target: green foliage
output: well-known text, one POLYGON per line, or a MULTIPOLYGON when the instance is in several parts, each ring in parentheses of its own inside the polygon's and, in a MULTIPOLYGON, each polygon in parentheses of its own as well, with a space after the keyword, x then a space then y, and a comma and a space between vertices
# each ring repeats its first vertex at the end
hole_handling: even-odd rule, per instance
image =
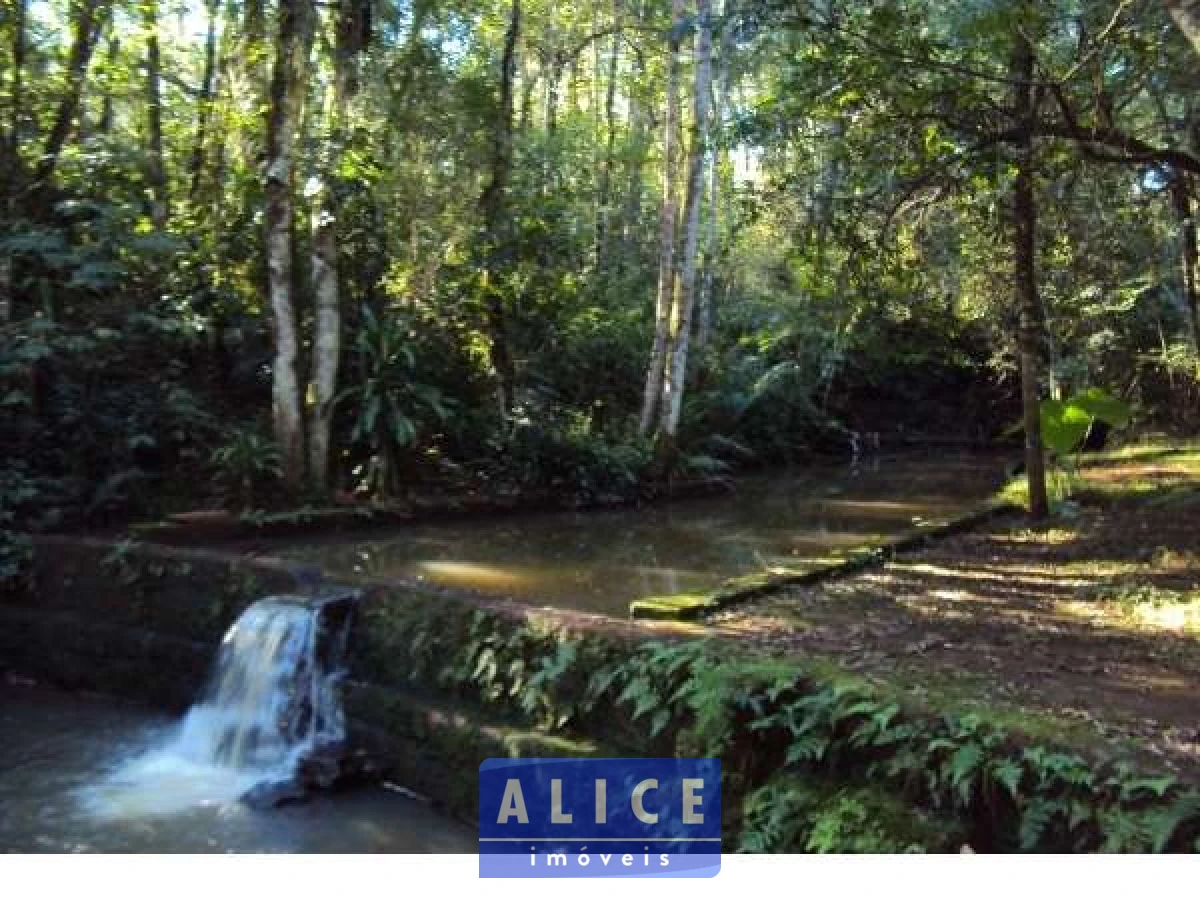
POLYGON ((962 839, 962 832, 949 821, 933 819, 892 796, 870 789, 832 785, 809 777, 781 773, 751 792, 744 800, 737 850, 746 853, 917 853, 956 850, 962 839))
POLYGON ((508 484, 511 489, 551 489, 564 498, 572 497, 580 501, 634 498, 650 457, 648 446, 612 443, 593 433, 578 418, 559 423, 539 416, 519 418, 505 435, 489 440, 490 458, 481 466, 492 483, 508 484))
MULTIPOLYGON (((498 143, 505 2, 451 0, 419 9, 420 29, 393 5, 378 11, 372 53, 355 62, 357 95, 331 119, 331 103, 313 103, 296 146, 297 224, 309 217, 317 177, 334 197, 345 354, 333 443, 339 484, 386 496, 414 482, 629 496, 644 459, 634 437, 652 337, 662 202, 662 110, 668 34, 691 32, 656 3, 625 11, 631 42, 610 34, 587 4, 537 5, 522 12, 521 52, 535 45, 557 75, 543 99, 515 91, 511 140, 498 143), (511 358, 516 415, 509 421, 495 402, 498 352, 511 358)), ((837 27, 823 27, 821 9, 798 16, 788 3, 757 4, 718 39, 715 97, 724 110, 711 135, 714 195, 702 204, 700 284, 711 303, 711 340, 692 355, 678 444, 686 476, 725 476, 743 465, 798 460, 816 451, 848 452, 851 432, 984 438, 1011 415, 1015 389, 1008 198, 1012 168, 994 137, 1008 132, 1011 6, 918 2, 902 9, 871 3, 839 11, 837 27)), ((268 403, 270 307, 264 301, 262 110, 254 90, 202 104, 196 90, 162 92, 162 148, 149 138, 144 44, 114 32, 98 42, 81 89, 77 118, 47 185, 29 183, 68 84, 61 76, 77 6, 69 6, 24 34, 24 90, 13 110, 15 156, 1 176, 0 258, 11 265, 12 322, 51 322, 78 343, 55 397, 57 425, 42 445, 0 449, 41 456, 78 427, 80 452, 59 453, 37 472, 60 479, 73 497, 70 516, 96 519, 153 505, 165 485, 153 467, 194 485, 222 434, 167 409, 170 384, 216 420, 253 420, 268 403), (171 203, 161 219, 152 174, 161 161, 171 203), (135 313, 153 320, 159 342, 130 326, 135 313), (125 408, 138 423, 123 428, 112 410, 125 408)), ((1172 204, 1170 159, 1095 166, 1067 137, 1040 136, 1038 282, 1047 309, 1049 369, 1070 391, 1091 383, 1130 400, 1139 423, 1194 424, 1200 396, 1179 272, 1180 213, 1172 204)), ((1110 10, 1048 2, 1028 26, 1040 63, 1060 87, 1050 121, 1065 103, 1082 128, 1113 115, 1112 132, 1185 154, 1192 55, 1160 9, 1109 29, 1110 10)), ((191 28, 160 33, 163 70, 179 83, 203 85, 207 55, 191 28)), ((312 338, 310 265, 296 264, 294 302, 302 347, 312 338)), ((1062 446, 1078 434, 1080 404, 1047 408, 1047 433, 1062 446)), ((335 84, 336 40, 316 41, 313 83, 335 84)), ((261 48, 232 56, 228 77, 251 84, 261 48)), ((3 409, 27 408, 31 398, 4 385, 3 409)), ((296 228, 296 263, 309 259, 311 232, 296 228)), ((228 40, 241 47, 245 23, 230 19, 228 40)), ((45 423, 20 414, 30 433, 45 423)), ((56 337, 55 365, 69 353, 56 337)))
POLYGON ((1064 400, 1042 400, 1039 409, 1043 440, 1046 446, 1060 456, 1065 456, 1077 449, 1086 436, 1094 421, 1101 421, 1115 428, 1127 426, 1132 412, 1129 406, 1099 388, 1091 388, 1064 400))
POLYGON ((231 430, 223 443, 212 451, 210 458, 217 484, 227 499, 238 501, 243 508, 249 508, 260 502, 269 489, 277 484, 281 476, 281 456, 278 448, 270 438, 265 436, 257 428, 242 427, 231 430))
POLYGON ((1093 417, 1081 407, 1061 400, 1042 400, 1039 406, 1040 423, 1045 446, 1060 455, 1066 455, 1075 449, 1086 435, 1093 417))
POLYGON ((556 625, 413 599, 368 608, 365 632, 378 633, 365 648, 373 677, 397 670, 411 683, 424 684, 523 717, 551 732, 577 733, 636 750, 722 757, 727 799, 746 802, 738 829, 742 850, 867 851, 872 850, 955 850, 964 841, 989 850, 1082 851, 1174 850, 1190 844, 1200 830, 1194 795, 1170 776, 1149 776, 1125 764, 1097 766, 1080 757, 995 728, 976 715, 936 717, 926 711, 903 708, 860 679, 825 672, 810 674, 782 661, 739 654, 710 641, 688 640, 627 646, 601 637, 573 635, 556 625), (880 825, 879 804, 904 808, 909 825, 880 825))
POLYGON ((354 424, 349 438, 367 451, 367 458, 356 472, 360 487, 383 494, 394 494, 400 486, 400 476, 404 455, 419 443, 421 428, 445 423, 457 403, 436 387, 421 381, 412 344, 413 334, 409 322, 400 314, 377 315, 369 307, 363 306, 360 327, 354 342, 355 364, 350 385, 337 398, 338 403, 351 402, 354 410, 354 424))
POLYGON ((215 415, 189 382, 187 358, 195 349, 194 336, 168 316, 137 311, 115 314, 112 321, 75 326, 36 318, 12 328, 0 347, 0 394, 7 413, 0 417, 0 446, 5 450, 9 467, 19 458, 27 460, 21 470, 47 504, 53 504, 59 523, 98 520, 109 514, 144 507, 173 493, 174 483, 163 490, 162 474, 170 467, 175 475, 196 475, 187 488, 194 492, 202 477, 204 451, 217 432, 215 415), (157 368, 157 376, 146 377, 146 365, 157 368))

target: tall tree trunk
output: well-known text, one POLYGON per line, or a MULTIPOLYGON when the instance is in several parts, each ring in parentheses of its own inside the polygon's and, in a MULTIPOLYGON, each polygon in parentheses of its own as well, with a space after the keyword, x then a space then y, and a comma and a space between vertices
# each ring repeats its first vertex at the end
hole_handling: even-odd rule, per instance
POLYGON ((7 324, 13 317, 13 273, 12 256, 8 254, 0 255, 0 326, 7 324))
POLYGON ((213 114, 217 65, 217 28, 220 11, 220 0, 207 0, 207 28, 205 42, 205 57, 200 94, 198 99, 196 127, 189 166, 189 200, 194 204, 198 198, 204 166, 208 127, 213 114))
MULTIPOLYGON (((313 344, 312 399, 309 410, 309 483, 318 494, 327 492, 333 408, 340 351, 340 296, 338 275, 337 210, 331 187, 324 178, 313 200, 311 223, 311 269, 315 308, 315 328, 313 344)), ((338 100, 334 99, 330 113, 331 118, 338 118, 338 100)))
MULTIPOLYGON (((695 343, 698 352, 707 348, 712 328, 714 284, 719 252, 720 194, 720 176, 724 142, 722 137, 725 105, 727 100, 731 75, 732 35, 730 25, 722 26, 716 65, 714 103, 709 134, 710 169, 709 174, 709 199, 704 267, 697 304, 697 317, 695 343)), ((722 14, 726 14, 726 4, 722 3, 722 14)))
MULTIPOLYGON (((629 135, 628 142, 630 149, 624 169, 626 189, 615 237, 618 241, 614 261, 615 268, 614 277, 618 282, 622 281, 636 261, 640 244, 642 205, 645 189, 645 168, 648 147, 647 130, 647 112, 636 88, 631 90, 628 102, 629 135)), ((644 67, 638 63, 635 83, 640 83, 645 73, 644 67)))
POLYGON ((158 228, 165 226, 169 213, 169 199, 163 141, 161 87, 161 59, 158 29, 158 0, 143 0, 142 7, 143 24, 146 31, 146 65, 147 71, 146 88, 147 120, 149 144, 149 161, 148 180, 151 188, 153 205, 152 218, 158 228))
POLYGON ((703 352, 707 347, 710 339, 713 314, 713 299, 715 275, 719 248, 720 172, 720 157, 714 149, 710 165, 709 175, 707 224, 705 241, 704 264, 697 300, 695 346, 698 352, 703 352))
POLYGON ((9 170, 10 176, 18 161, 23 99, 23 82, 25 59, 25 36, 28 0, 15 0, 14 18, 11 53, 13 66, 10 90, 9 132, 7 146, 10 163, 9 170))
POLYGON ((265 202, 265 231, 269 294, 274 350, 272 407, 275 437, 281 449, 284 480, 292 489, 303 486, 305 462, 303 421, 297 371, 298 342, 292 278, 293 144, 302 112, 314 26, 315 11, 310 0, 298 0, 280 5, 274 68, 271 81, 267 128, 265 202))
POLYGON ((604 159, 600 163, 600 183, 596 191, 596 230, 593 250, 596 272, 601 277, 605 277, 604 268, 607 260, 608 234, 608 220, 612 215, 612 182, 613 150, 617 140, 616 106, 617 102, 617 70, 620 35, 612 35, 612 48, 608 57, 608 84, 605 94, 605 140, 604 159))
POLYGON ((1017 338, 1020 362, 1022 408, 1025 437, 1025 461, 1031 516, 1036 520, 1045 519, 1049 510, 1040 419, 1040 378, 1043 356, 1044 314, 1037 284, 1036 257, 1036 234, 1037 212, 1034 178, 1036 163, 1031 131, 1036 113, 1033 96, 1034 52, 1028 37, 1018 29, 1015 40, 1012 69, 1014 99, 1013 108, 1020 135, 1016 141, 1017 170, 1013 190, 1014 283, 1019 319, 1017 338))
POLYGON ((839 157, 841 141, 845 131, 845 123, 840 117, 825 124, 822 137, 822 163, 817 185, 812 200, 809 221, 810 238, 813 244, 815 267, 819 277, 827 274, 825 266, 830 234, 834 219, 836 196, 843 177, 841 161, 839 157))
POLYGON ((1179 28, 1191 43, 1196 53, 1200 55, 1200 0, 1164 0, 1164 4, 1168 12, 1179 28))
MULTIPOLYGON (((246 0, 243 11, 242 24, 242 57, 239 62, 251 87, 243 101, 248 103, 252 119, 258 119, 259 113, 269 102, 270 76, 265 0, 246 0)), ((253 165, 261 145, 262 137, 255 129, 246 128, 242 130, 241 149, 242 160, 248 165, 253 165)))
POLYGON ((675 229, 678 203, 676 181, 680 120, 680 65, 679 52, 680 34, 684 26, 684 0, 672 0, 672 25, 669 38, 663 146, 663 197, 660 215, 660 244, 658 278, 655 307, 655 329, 644 392, 638 431, 643 438, 649 434, 654 423, 662 393, 675 270, 675 229))
POLYGON ((561 83, 564 76, 565 62, 557 51, 551 57, 551 61, 547 74, 547 86, 545 120, 546 131, 549 138, 553 138, 557 132, 558 109, 560 104, 561 83))
POLYGON ((87 71, 93 51, 107 17, 108 3, 103 0, 80 0, 72 5, 73 36, 66 67, 67 73, 66 85, 56 113, 53 125, 42 148, 40 158, 35 168, 34 180, 37 185, 46 185, 53 177, 62 150, 71 131, 82 97, 87 71))
POLYGON ((522 65, 520 111, 518 117, 518 128, 523 132, 528 131, 532 123, 533 113, 533 96, 539 77, 525 59, 522 65))
POLYGON ((618 250, 614 255, 614 279, 622 281, 637 256, 637 244, 634 235, 641 232, 642 198, 646 190, 646 111, 636 93, 632 92, 629 98, 629 131, 630 159, 625 168, 625 197, 613 239, 617 241, 618 250))
POLYGON ((521 9, 519 0, 513 0, 504 45, 501 70, 501 89, 500 104, 493 132, 491 170, 491 178, 479 200, 486 233, 484 237, 487 256, 484 267, 484 283, 486 314, 490 336, 491 363, 499 382, 499 406, 506 421, 510 418, 514 402, 515 376, 501 289, 498 283, 501 268, 511 249, 510 225, 507 219, 507 191, 512 163, 512 131, 514 107, 514 87, 517 43, 520 30, 521 9))
MULTIPOLYGON (((428 16, 431 12, 429 0, 414 0, 411 4, 411 19, 404 55, 404 61, 397 91, 397 102, 404 104, 411 104, 414 90, 420 69, 421 57, 426 48, 422 34, 428 16)), ((406 109, 404 114, 412 115, 415 111, 406 109)), ((409 126, 403 123, 402 128, 409 126)))
POLYGON ((696 0, 695 73, 692 132, 689 149, 682 252, 678 265, 670 325, 667 359, 664 369, 659 440, 669 458, 674 452, 686 381, 687 363, 696 293, 697 257, 701 201, 704 190, 704 168, 707 152, 712 65, 712 0, 696 0))
MULTIPOLYGON (((605 145, 597 194, 597 213, 594 250, 594 261, 598 282, 606 280, 605 267, 608 255, 609 223, 611 216, 612 175, 616 134, 615 108, 616 90, 621 34, 617 32, 612 35, 608 64, 607 83, 604 106, 605 116, 605 145)), ((622 13, 622 0, 614 0, 614 17, 619 19, 622 13)))
POLYGON ((1197 242, 1197 231, 1191 186, 1186 172, 1175 172, 1170 183, 1170 192, 1172 205, 1180 226, 1180 258, 1182 290, 1188 311, 1194 344, 1200 349, 1200 293, 1197 242))
POLYGON ((114 101, 112 89, 112 73, 115 71, 120 49, 120 43, 119 39, 110 27, 107 42, 107 51, 105 69, 105 76, 102 83, 102 92, 103 90, 99 128, 100 133, 107 135, 112 132, 114 117, 114 101))
POLYGON ((315 325, 312 382, 312 402, 309 418, 309 473, 311 486, 320 494, 328 491, 332 424, 341 346, 341 325, 337 225, 340 211, 336 195, 330 183, 337 160, 343 150, 345 117, 358 85, 355 67, 366 37, 364 0, 338 0, 332 100, 329 116, 329 131, 324 168, 314 201, 311 229, 313 286, 315 299, 315 325))

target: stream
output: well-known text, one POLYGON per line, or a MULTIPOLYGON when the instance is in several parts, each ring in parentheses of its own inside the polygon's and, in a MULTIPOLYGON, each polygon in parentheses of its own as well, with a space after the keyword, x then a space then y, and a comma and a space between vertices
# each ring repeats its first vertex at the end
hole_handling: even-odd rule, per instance
POLYGON ((0 680, 0 852, 34 853, 475 853, 477 832, 436 812, 423 802, 378 786, 315 795, 305 802, 259 811, 236 801, 244 785, 164 754, 160 749, 176 734, 180 720, 110 699, 0 680))
POLYGON ((336 579, 409 578, 528 603, 625 616, 629 601, 639 597, 710 590, 731 577, 782 567, 803 569, 828 559, 830 553, 876 542, 924 522, 936 522, 967 512, 989 497, 1003 482, 1006 456, 947 452, 871 458, 857 466, 821 465, 740 481, 734 495, 618 510, 504 515, 442 523, 405 526, 383 535, 342 535, 280 542, 271 552, 319 565, 336 579))

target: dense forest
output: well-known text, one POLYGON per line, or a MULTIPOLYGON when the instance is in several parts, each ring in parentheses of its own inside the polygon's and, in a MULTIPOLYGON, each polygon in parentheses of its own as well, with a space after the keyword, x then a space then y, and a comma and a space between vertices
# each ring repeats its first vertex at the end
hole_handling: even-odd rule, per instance
POLYGON ((0 525, 62 526, 213 501, 255 506, 353 496, 387 500, 415 490, 554 491, 579 499, 631 495, 667 477, 696 479, 876 445, 1024 443, 1033 514, 1046 513, 1043 456, 1071 450, 1098 421, 1189 434, 1200 421, 1196 204, 1200 173, 1200 10, 1192 0, 807 0, 287 0, 2 0, 0 17, 0 525))
MULTIPOLYGON (((1200 237, 1200 0, 0 0, 0 732, 0 845, 10 851, 475 850, 484 760, 720 758, 722 852, 1200 851, 1200 237), (283 818, 243 815, 353 784, 374 789, 283 818), (190 708, 173 740, 136 759, 159 717, 190 708)), ((693 848, 714 838, 681 838, 668 809, 664 840, 693 848)))

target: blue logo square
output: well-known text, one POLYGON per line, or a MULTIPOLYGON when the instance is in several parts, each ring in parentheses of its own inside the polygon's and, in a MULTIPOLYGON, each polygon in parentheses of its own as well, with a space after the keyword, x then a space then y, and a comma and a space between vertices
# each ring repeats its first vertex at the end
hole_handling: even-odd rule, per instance
POLYGON ((479 770, 479 844, 481 878, 712 877, 720 870, 721 824, 721 772, 719 759, 487 759, 479 770))

